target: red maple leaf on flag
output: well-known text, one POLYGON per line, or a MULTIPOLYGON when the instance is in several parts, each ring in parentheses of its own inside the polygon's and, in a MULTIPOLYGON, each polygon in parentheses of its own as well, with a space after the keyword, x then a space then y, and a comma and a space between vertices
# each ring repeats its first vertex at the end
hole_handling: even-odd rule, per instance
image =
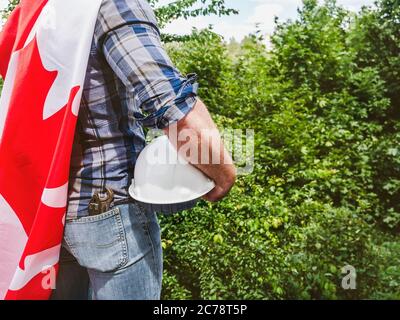
POLYGON ((12 53, 18 51, 24 46, 25 42, 43 7, 47 4, 48 0, 21 0, 21 4, 16 7, 8 20, 1 33, 0 42, 1 53, 0 66, 0 74, 4 78, 7 72, 8 66, 12 53))

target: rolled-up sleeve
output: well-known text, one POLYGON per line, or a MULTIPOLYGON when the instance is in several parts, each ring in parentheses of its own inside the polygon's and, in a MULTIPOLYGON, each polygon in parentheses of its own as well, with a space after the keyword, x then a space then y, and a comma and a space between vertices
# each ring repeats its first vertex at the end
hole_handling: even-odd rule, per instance
POLYGON ((184 77, 176 68, 163 47, 158 30, 151 25, 138 23, 138 24, 125 25, 108 33, 102 45, 104 55, 108 63, 115 73, 125 86, 133 98, 135 110, 142 110, 134 113, 136 120, 141 122, 143 126, 153 128, 165 128, 185 117, 191 111, 197 100, 197 78, 194 74, 184 77))

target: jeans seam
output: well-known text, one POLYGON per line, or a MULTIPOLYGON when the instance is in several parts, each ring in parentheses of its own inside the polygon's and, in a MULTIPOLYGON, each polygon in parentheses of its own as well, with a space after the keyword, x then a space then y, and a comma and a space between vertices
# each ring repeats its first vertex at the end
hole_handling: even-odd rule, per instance
POLYGON ((118 214, 116 215, 117 225, 117 226, 119 230, 119 235, 122 248, 122 257, 118 266, 117 269, 121 268, 128 263, 128 258, 127 241, 126 237, 125 230, 121 215, 121 212, 117 206, 116 209, 118 209, 118 214))
POLYGON ((107 219, 116 215, 120 212, 118 207, 115 207, 109 210, 109 211, 99 215, 93 216, 87 216, 76 219, 66 221, 67 224, 81 224, 97 222, 102 220, 107 219))
POLYGON ((138 207, 142 210, 139 210, 141 219, 145 221, 142 222, 142 226, 148 239, 148 243, 150 244, 151 248, 153 264, 155 266, 157 273, 160 273, 161 271, 156 260, 156 256, 155 247, 149 228, 148 223, 149 225, 148 217, 147 217, 145 209, 143 209, 138 203, 138 207))
POLYGON ((74 257, 76 260, 77 258, 77 254, 73 247, 71 245, 67 238, 68 238, 64 233, 64 240, 68 247, 71 253, 74 257))

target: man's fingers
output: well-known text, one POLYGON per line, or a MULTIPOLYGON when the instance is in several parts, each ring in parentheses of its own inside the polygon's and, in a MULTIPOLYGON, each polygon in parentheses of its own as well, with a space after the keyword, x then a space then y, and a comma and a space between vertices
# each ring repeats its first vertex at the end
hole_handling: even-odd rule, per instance
POLYGON ((223 190, 221 187, 217 186, 202 198, 205 200, 211 202, 217 202, 223 199, 228 192, 223 190))

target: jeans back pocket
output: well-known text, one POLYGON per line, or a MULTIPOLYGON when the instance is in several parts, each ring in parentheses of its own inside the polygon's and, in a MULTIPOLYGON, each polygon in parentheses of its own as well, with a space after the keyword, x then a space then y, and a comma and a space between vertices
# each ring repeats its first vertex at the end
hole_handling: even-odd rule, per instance
POLYGON ((128 259, 127 246, 127 242, 121 215, 120 209, 116 207, 111 210, 99 215, 85 217, 67 222, 65 229, 64 239, 70 250, 77 260, 80 265, 86 268, 102 272, 110 272, 122 267, 127 263, 128 259))

